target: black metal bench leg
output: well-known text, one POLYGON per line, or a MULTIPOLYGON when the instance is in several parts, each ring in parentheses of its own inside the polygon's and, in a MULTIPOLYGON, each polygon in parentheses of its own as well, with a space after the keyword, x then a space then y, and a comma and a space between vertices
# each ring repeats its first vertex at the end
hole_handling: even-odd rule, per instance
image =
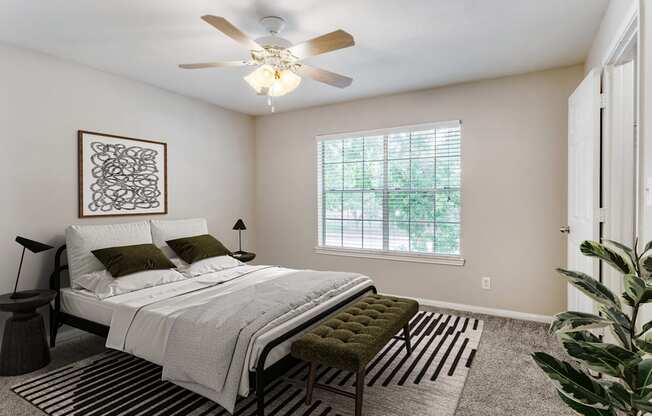
POLYGON ((307 380, 306 404, 306 405, 310 405, 312 402, 312 398, 314 387, 315 382, 316 368, 317 364, 313 362, 310 362, 309 367, 309 372, 307 380))
POLYGON ((365 375, 365 368, 363 368, 357 372, 356 379, 355 407, 355 416, 362 416, 363 397, 365 380, 364 381, 365 375))
POLYGON ((410 330, 409 323, 404 326, 403 331, 404 336, 408 355, 412 355, 412 348, 410 336, 410 330))

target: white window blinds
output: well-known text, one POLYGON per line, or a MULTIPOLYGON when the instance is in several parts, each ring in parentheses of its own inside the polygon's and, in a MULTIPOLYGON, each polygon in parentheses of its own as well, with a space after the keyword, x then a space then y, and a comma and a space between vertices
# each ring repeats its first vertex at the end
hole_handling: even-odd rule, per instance
POLYGON ((320 136, 317 141, 318 179, 318 243, 320 247, 360 249, 384 252, 400 252, 441 256, 460 256, 460 228, 461 126, 459 121, 441 123, 334 136, 320 136))

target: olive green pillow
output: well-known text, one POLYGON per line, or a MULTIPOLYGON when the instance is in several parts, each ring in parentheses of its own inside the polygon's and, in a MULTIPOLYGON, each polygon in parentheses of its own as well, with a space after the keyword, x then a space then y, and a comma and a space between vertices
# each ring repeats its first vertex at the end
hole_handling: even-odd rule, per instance
POLYGON ((190 264, 203 259, 220 256, 229 255, 232 253, 218 240, 209 234, 205 234, 196 236, 176 239, 167 241, 168 246, 185 262, 190 264))
POLYGON ((122 246, 105 248, 92 251, 93 255, 102 263, 111 274, 115 278, 143 271, 151 270, 170 269, 177 267, 163 254, 163 252, 153 244, 139 244, 137 245, 122 246))

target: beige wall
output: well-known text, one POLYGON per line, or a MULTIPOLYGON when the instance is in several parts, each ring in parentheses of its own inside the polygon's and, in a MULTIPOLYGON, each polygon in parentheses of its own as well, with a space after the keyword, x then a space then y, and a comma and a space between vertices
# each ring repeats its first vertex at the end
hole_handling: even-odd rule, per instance
MULTIPOLYGON (((144 138, 162 139, 169 144, 170 214, 161 218, 208 217, 211 231, 233 247, 238 240, 230 229, 236 217, 243 217, 250 228, 245 235, 245 248, 257 251, 259 262, 311 268, 360 271, 374 277, 382 291, 445 301, 549 315, 564 308, 565 290, 551 269, 564 263, 564 243, 556 228, 565 221, 566 163, 566 99, 583 75, 581 66, 333 105, 268 116, 252 118, 136 82, 37 53, 0 45, 0 77, 3 81, 0 108, 3 150, 0 154, 2 199, 0 233, 7 237, 1 242, 2 292, 10 291, 19 251, 12 239, 17 233, 56 245, 63 242, 63 228, 70 223, 100 223, 139 220, 135 217, 91 220, 77 218, 76 130, 84 129, 144 138), (319 255, 313 253, 316 237, 316 200, 315 135, 452 119, 463 119, 463 253, 468 265, 460 267, 319 255), (481 275, 493 278, 493 290, 485 291, 480 288, 481 275)), ((52 252, 26 258, 22 287, 46 287, 53 256, 52 252)))
MULTIPOLYGON (((1 139, 0 160, 1 171, 0 239, 0 294, 12 290, 20 252, 13 238, 20 235, 56 245, 63 243, 64 227, 74 223, 90 224, 97 223, 139 221, 144 217, 126 217, 97 219, 77 219, 77 129, 83 129, 141 138, 160 139, 168 143, 169 161, 169 215, 155 217, 165 219, 202 216, 208 219, 210 230, 232 248, 237 245, 237 235, 230 229, 238 217, 243 217, 252 230, 247 232, 247 248, 253 249, 253 233, 256 228, 253 223, 254 151, 254 124, 252 118, 156 88, 42 54, 0 45, 0 135, 1 139)), ((52 266, 54 251, 26 256, 21 283, 22 288, 47 287, 47 278, 52 266)))
POLYGON ((557 228, 566 221, 566 176, 567 99, 582 78, 583 66, 566 68, 308 109, 256 118, 256 244, 260 263, 361 272, 374 278, 381 291, 442 301, 540 314, 553 314, 565 308, 565 286, 553 270, 565 263, 564 239, 557 228), (316 135, 338 132, 355 131, 461 118, 463 122, 462 155, 463 177, 462 218, 462 248, 467 264, 462 267, 321 255, 313 252, 316 241, 316 135), (493 287, 489 292, 481 289, 481 276, 491 276, 493 287))

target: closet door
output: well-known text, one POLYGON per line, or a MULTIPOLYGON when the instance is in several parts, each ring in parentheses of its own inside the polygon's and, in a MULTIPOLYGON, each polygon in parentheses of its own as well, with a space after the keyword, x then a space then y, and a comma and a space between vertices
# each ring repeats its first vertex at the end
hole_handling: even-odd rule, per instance
MULTIPOLYGON (((561 231, 568 234, 567 247, 567 269, 583 272, 597 279, 599 274, 598 261, 581 254, 579 247, 583 240, 599 240, 600 186, 600 148, 601 132, 600 113, 601 71, 593 69, 569 98, 568 135, 568 221, 566 226, 562 226, 561 231)), ((592 313, 594 309, 593 300, 568 284, 568 310, 592 313)))

